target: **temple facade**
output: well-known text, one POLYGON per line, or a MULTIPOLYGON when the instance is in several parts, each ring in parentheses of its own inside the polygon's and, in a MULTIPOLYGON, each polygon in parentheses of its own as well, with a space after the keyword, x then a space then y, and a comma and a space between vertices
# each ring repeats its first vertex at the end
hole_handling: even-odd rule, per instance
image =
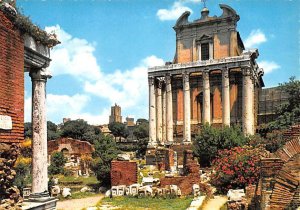
POLYGON ((223 11, 222 16, 209 16, 209 11, 206 7, 201 12, 201 18, 191 22, 188 19, 190 12, 186 12, 181 15, 173 28, 176 33, 176 50, 173 62, 168 62, 163 66, 152 67, 148 69, 149 93, 149 147, 155 147, 158 145, 173 144, 174 142, 187 144, 191 143, 192 136, 198 132, 202 125, 206 123, 216 126, 229 126, 237 124, 241 126, 245 135, 254 135, 257 122, 258 98, 259 90, 265 85, 262 79, 263 73, 263 69, 259 68, 255 60, 259 56, 258 49, 245 50, 242 40, 237 29, 237 23, 240 18, 236 11, 227 5, 221 4, 220 7, 223 11))

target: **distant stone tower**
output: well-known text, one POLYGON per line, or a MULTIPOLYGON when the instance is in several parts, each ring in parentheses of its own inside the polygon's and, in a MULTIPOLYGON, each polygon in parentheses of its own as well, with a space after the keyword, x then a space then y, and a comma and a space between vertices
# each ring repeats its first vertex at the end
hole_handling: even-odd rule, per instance
POLYGON ((118 122, 120 122, 121 124, 122 120, 121 111, 121 107, 116 104, 115 105, 111 107, 111 115, 109 117, 109 123, 118 122))

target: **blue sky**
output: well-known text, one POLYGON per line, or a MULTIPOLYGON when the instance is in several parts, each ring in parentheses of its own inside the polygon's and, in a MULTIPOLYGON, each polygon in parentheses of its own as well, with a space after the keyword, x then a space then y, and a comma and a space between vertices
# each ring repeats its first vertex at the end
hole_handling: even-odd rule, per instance
MULTIPOLYGON (((172 1, 168 0, 157 1, 143 0, 22 0, 17 0, 17 5, 32 21, 48 31, 55 31, 62 43, 51 51, 52 62, 49 68, 54 76, 47 82, 47 107, 48 119, 56 123, 62 122, 62 117, 81 118, 92 124, 107 123, 110 112, 110 106, 117 102, 122 108, 123 120, 127 116, 138 118, 148 118, 148 93, 147 70, 148 66, 162 65, 165 61, 172 61, 175 51, 175 33, 172 28, 180 15, 187 10, 191 11, 190 21, 199 18, 203 3, 199 0, 172 1)), ((221 15, 222 11, 219 7, 219 3, 225 3, 235 9, 240 16, 237 28, 247 48, 258 48, 260 53, 258 62, 265 71, 264 79, 266 87, 272 87, 294 75, 300 78, 299 49, 300 0, 208 0, 206 4, 210 11, 210 15, 221 15)), ((29 76, 26 74, 25 87, 25 121, 30 121, 31 82, 29 76)))

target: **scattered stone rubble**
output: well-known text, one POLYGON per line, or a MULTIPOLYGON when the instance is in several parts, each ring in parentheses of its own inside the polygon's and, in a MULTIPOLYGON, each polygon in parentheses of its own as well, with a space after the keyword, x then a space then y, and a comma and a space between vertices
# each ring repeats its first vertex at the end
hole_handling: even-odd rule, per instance
POLYGON ((18 147, 16 144, 12 144, 0 143, 0 209, 20 209, 21 205, 21 203, 23 200, 20 195, 20 192, 18 188, 13 186, 13 182, 16 175, 16 173, 14 169, 13 171, 13 167, 17 159, 18 153, 18 147))

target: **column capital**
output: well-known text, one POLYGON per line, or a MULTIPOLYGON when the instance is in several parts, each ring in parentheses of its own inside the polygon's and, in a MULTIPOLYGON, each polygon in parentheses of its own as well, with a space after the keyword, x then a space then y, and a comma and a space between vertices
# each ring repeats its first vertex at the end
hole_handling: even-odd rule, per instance
POLYGON ((251 76, 251 68, 247 66, 243 67, 241 67, 243 77, 244 76, 251 76))
POLYGON ((203 71, 202 74, 202 76, 204 80, 208 80, 209 78, 209 71, 203 71))
POLYGON ((154 85, 155 79, 153 76, 149 76, 151 77, 148 77, 148 82, 149 86, 154 85))
POLYGON ((171 84, 171 77, 172 79, 171 74, 166 74, 165 76, 166 84, 171 84))
POLYGON ((39 69, 30 69, 29 76, 30 76, 32 81, 46 81, 52 77, 51 72, 46 68, 41 68, 39 69))
POLYGON ((182 77, 185 82, 189 82, 189 77, 190 73, 189 73, 185 71, 185 72, 182 73, 182 77))
POLYGON ((157 80, 157 86, 160 90, 165 82, 165 77, 158 77, 157 80))

